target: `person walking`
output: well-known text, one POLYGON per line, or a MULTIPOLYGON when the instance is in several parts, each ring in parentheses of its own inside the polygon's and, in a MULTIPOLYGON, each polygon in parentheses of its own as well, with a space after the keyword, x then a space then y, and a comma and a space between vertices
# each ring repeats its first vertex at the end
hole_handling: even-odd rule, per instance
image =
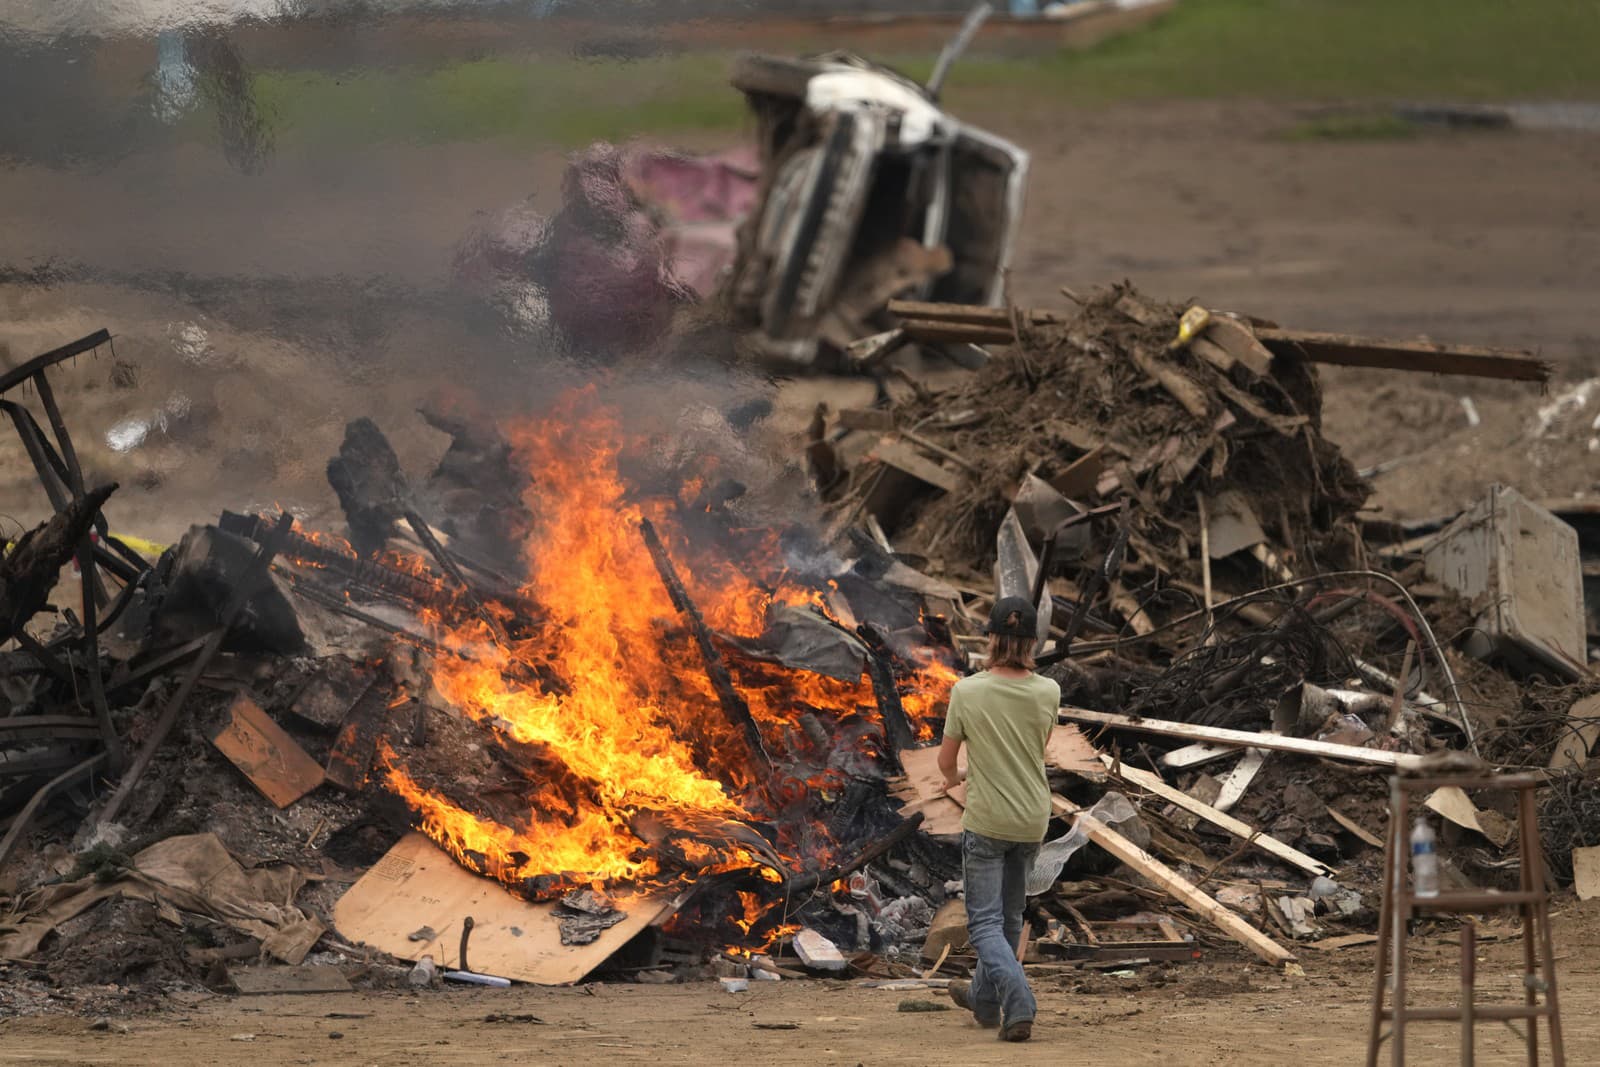
POLYGON ((998 1028, 1002 1041, 1027 1041, 1031 1036, 1037 1005, 1017 955, 1023 930, 1026 879, 1046 831, 1050 813, 1050 791, 1045 771, 1044 748, 1057 719, 1061 692, 1057 683, 1034 672, 1037 614, 1034 606, 1021 597, 1002 597, 995 605, 988 628, 988 669, 958 682, 952 687, 938 762, 948 792, 961 784, 957 760, 963 744, 968 751, 962 842, 964 889, 969 939, 979 959, 971 981, 952 981, 948 990, 958 1006, 971 1011, 981 1026, 998 1028))

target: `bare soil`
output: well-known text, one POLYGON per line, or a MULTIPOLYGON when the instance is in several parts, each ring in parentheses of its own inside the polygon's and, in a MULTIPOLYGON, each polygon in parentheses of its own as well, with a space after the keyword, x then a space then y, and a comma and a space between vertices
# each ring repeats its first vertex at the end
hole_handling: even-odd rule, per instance
MULTIPOLYGON (((902 1012, 902 1001, 945 1002, 942 993, 873 990, 825 980, 754 983, 748 993, 727 994, 714 981, 670 986, 600 984, 571 989, 481 989, 280 997, 215 997, 150 1015, 109 1020, 109 1029, 93 1030, 87 1017, 54 1016, 0 1021, 0 1062, 45 1065, 116 1063, 191 1067, 244 1060, 276 1064, 456 1064, 735 1061, 769 1063, 945 1064, 1098 1062, 1130 1065, 1227 1064, 1265 1066, 1359 1063, 1366 1049, 1374 948, 1301 951, 1305 977, 1283 975, 1220 950, 1198 964, 1139 969, 1130 976, 1035 976, 1040 1012, 1032 1044, 1004 1045, 959 1012, 902 1012), (495 1016, 533 1015, 539 1021, 485 1021, 495 1016)), ((1559 910, 1554 922, 1567 1063, 1592 1063, 1600 1056, 1600 1017, 1585 1007, 1600 990, 1600 904, 1591 902, 1559 910)), ((1451 929, 1424 929, 1412 937, 1412 1004, 1453 1004, 1459 991, 1457 938, 1451 929)), ((1520 1000, 1521 945, 1507 925, 1484 925, 1478 963, 1479 1002, 1520 1000)), ((1408 1030, 1408 1064, 1457 1064, 1459 1031, 1453 1024, 1416 1024, 1408 1030)), ((1477 1062, 1486 1066, 1525 1063, 1524 1042, 1502 1024, 1478 1029, 1477 1062)))
MULTIPOLYGON (((554 390, 585 375, 532 348, 433 315, 414 295, 443 291, 453 250, 478 208, 496 210, 531 192, 546 209, 556 202, 559 158, 488 146, 398 146, 345 158, 277 159, 266 176, 247 180, 198 150, 73 173, 22 163, 0 170, 0 225, 10 266, 89 264, 96 274, 42 288, 0 275, 0 338, 13 362, 106 324, 137 374, 114 377, 110 355, 63 369, 57 386, 87 468, 124 483, 108 512, 124 530, 163 540, 219 511, 282 503, 334 521, 323 471, 348 418, 374 415, 418 476, 446 443, 411 414, 419 401, 450 389, 486 396, 500 409, 535 410, 554 390), (119 419, 161 408, 181 392, 190 406, 146 445, 118 454, 104 440, 119 419)), ((1060 306, 1059 284, 1080 288, 1127 276, 1151 294, 1247 311, 1298 327, 1533 347, 1556 361, 1564 382, 1600 374, 1593 294, 1600 290, 1599 138, 1578 133, 1445 133, 1393 141, 1292 141, 1280 136, 1305 114, 1284 104, 1137 104, 965 116, 1018 140, 1034 153, 1028 212, 1012 280, 1016 302, 1060 306)), ((956 1013, 902 1014, 897 1005, 931 995, 872 991, 826 981, 760 984, 732 996, 712 984, 274 998, 191 998, 90 1031, 90 1018, 67 1014, 0 1021, 0 1062, 208 1064, 250 1059, 265 1063, 586 1063, 604 1060, 911 1063, 1058 1062, 1067 1057, 1133 1064, 1356 1063, 1364 1046, 1373 949, 1302 953, 1306 977, 1282 977, 1223 948, 1192 969, 1139 970, 1132 978, 1041 978, 1041 1023, 1035 1044, 1003 1047, 956 1013), (545 1023, 484 1023, 488 1013, 533 1013, 545 1023)), ((1543 498, 1600 490, 1586 440, 1599 396, 1548 440, 1528 432, 1545 397, 1533 386, 1340 370, 1326 374, 1325 430, 1360 466, 1409 459, 1378 477, 1375 504, 1394 516, 1420 517, 1460 508, 1496 479, 1543 498), (1470 427, 1461 397, 1471 397, 1481 422, 1470 427)), ((1600 1062, 1600 1020, 1582 1008, 1600 992, 1600 909, 1571 904, 1556 922, 1569 1063, 1600 1062)), ((1458 981, 1453 931, 1417 938, 1418 981, 1430 999, 1449 1001, 1458 981)), ((45 510, 18 447, 0 447, 0 512, 23 523, 45 510)), ((1479 984, 1502 998, 1518 997, 1519 943, 1503 939, 1483 946, 1479 984)), ((857 404, 871 393, 865 384, 805 382, 787 388, 781 410, 797 419, 820 397, 857 404)), ((1414 1032, 1411 1063, 1457 1063, 1454 1029, 1441 1025, 1414 1032)), ((1504 1027, 1482 1027, 1479 1064, 1522 1063, 1520 1042, 1504 1027)), ((636 381, 657 407, 686 406, 715 383, 703 379, 662 394, 636 381)))

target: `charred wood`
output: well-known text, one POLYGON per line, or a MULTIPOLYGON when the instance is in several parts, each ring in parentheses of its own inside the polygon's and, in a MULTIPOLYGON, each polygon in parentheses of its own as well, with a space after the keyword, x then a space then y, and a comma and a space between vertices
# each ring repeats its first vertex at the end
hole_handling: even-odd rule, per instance
POLYGON ((642 535, 664 585, 674 605, 688 623, 704 661, 708 677, 717 694, 724 713, 732 724, 744 733, 752 764, 759 772, 768 773, 772 770, 772 761, 764 746, 759 729, 744 698, 738 693, 724 659, 713 641, 710 629, 682 583, 652 523, 646 518, 640 525, 642 535))

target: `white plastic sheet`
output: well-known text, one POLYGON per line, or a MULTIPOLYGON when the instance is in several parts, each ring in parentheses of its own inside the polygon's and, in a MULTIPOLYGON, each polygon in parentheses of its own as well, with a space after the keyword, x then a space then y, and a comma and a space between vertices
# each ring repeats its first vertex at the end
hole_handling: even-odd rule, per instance
MULTIPOLYGON (((1082 816, 1075 818, 1071 828, 1063 837, 1043 843, 1027 880, 1026 892, 1031 896, 1047 892, 1059 877, 1067 861, 1090 839, 1081 828, 1082 816)), ((1113 825, 1137 817, 1137 810, 1123 794, 1113 791, 1105 794, 1086 814, 1100 822, 1113 825)))

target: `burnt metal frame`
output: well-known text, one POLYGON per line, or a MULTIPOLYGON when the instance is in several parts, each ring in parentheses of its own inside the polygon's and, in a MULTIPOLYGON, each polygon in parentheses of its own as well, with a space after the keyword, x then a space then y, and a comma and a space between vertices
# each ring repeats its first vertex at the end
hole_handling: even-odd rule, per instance
MULTIPOLYGON (((103 511, 92 519, 97 538, 86 533, 75 554, 82 576, 82 662, 69 655, 65 664, 48 647, 20 631, 17 642, 51 672, 74 682, 79 671, 86 676, 93 721, 73 716, 47 716, 0 721, 0 731, 21 738, 41 729, 47 737, 100 741, 101 751, 75 764, 41 787, 12 821, 0 845, 0 864, 4 863, 34 818, 56 792, 101 769, 115 773, 125 760, 122 742, 112 722, 99 657, 99 635, 126 607, 133 585, 149 567, 139 555, 111 535, 103 511), (115 599, 108 596, 99 571, 103 569, 125 583, 115 599), (110 609, 100 614, 103 601, 110 609)), ((61 362, 96 349, 112 340, 108 330, 102 329, 0 373, 0 395, 20 385, 33 384, 48 419, 54 442, 28 409, 13 401, 0 400, 0 411, 9 416, 54 511, 59 513, 86 493, 81 466, 46 372, 61 362)))

